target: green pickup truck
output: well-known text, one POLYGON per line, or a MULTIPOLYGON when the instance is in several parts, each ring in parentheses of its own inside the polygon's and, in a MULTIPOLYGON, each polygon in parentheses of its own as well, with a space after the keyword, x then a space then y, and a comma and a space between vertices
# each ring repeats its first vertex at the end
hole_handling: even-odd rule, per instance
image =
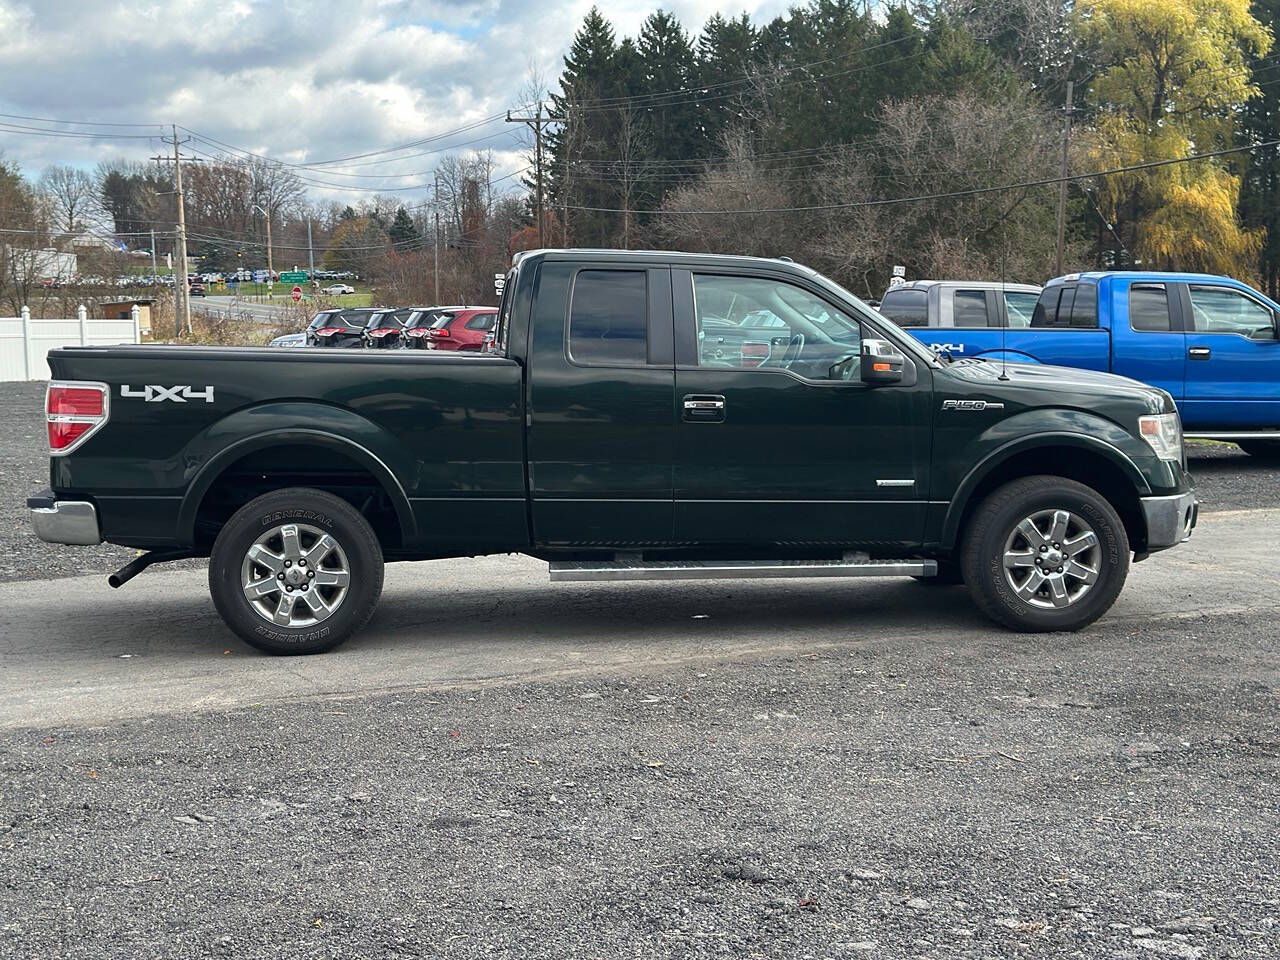
POLYGON ((565 250, 519 254, 509 274, 490 350, 480 354, 142 346, 66 348, 52 351, 47 413, 51 451, 51 489, 28 500, 35 531, 50 543, 91 544, 104 540, 149 551, 110 578, 116 587, 156 561, 208 556, 212 599, 229 627, 250 644, 272 653, 312 653, 334 648, 367 622, 381 593, 384 562, 520 552, 549 562, 551 581, 785 577, 912 576, 926 583, 965 584, 979 609, 1019 631, 1078 630, 1108 611, 1125 582, 1130 561, 1186 540, 1197 519, 1197 501, 1185 466, 1178 413, 1168 393, 1123 378, 1073 369, 942 359, 823 276, 789 261, 658 252, 565 250))

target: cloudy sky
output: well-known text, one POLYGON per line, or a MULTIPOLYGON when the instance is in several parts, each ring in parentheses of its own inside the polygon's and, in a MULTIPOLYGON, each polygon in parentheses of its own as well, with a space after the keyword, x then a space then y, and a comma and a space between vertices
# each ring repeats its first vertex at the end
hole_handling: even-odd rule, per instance
MULTIPOLYGON (((293 163, 313 164, 382 151, 359 160, 299 170, 317 197, 351 199, 365 191, 394 189, 407 200, 423 198, 434 166, 448 150, 494 149, 500 176, 520 169, 520 128, 502 122, 499 115, 518 105, 534 73, 553 85, 570 41, 593 0, 70 0, 0 0, 0 115, 0 153, 32 176, 54 161, 90 168, 102 157, 144 158, 158 152, 172 122, 200 135, 187 149, 210 156, 218 149, 211 141, 293 163), (388 149, 425 140, 395 152, 388 149)), ((675 13, 693 34, 712 12, 770 17, 785 8, 786 0, 611 0, 600 5, 620 35, 634 35, 645 16, 659 5, 675 13)))

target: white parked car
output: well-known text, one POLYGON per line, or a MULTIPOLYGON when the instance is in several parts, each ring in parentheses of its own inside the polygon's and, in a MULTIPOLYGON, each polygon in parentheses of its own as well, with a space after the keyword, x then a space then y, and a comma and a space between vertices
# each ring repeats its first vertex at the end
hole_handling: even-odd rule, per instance
POLYGON ((334 284, 321 288, 320 293, 327 296, 338 296, 346 294, 355 294, 354 288, 345 284, 334 284))
POLYGON ((292 333, 273 338, 267 346, 281 348, 293 348, 306 346, 305 339, 305 333, 292 333))

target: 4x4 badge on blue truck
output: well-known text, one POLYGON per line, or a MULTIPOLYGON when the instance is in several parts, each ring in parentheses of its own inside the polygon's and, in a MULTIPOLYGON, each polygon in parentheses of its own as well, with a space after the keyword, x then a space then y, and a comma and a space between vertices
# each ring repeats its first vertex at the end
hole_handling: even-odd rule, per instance
POLYGON ((129 385, 121 385, 121 398, 138 398, 148 402, 157 402, 170 401, 184 403, 190 400, 202 399, 208 403, 214 402, 214 389, 211 385, 198 389, 188 385, 179 385, 168 387, 157 385, 150 385, 140 388, 135 388, 129 385))
POLYGON ((1001 402, 995 402, 983 400, 943 400, 942 410, 971 411, 981 411, 991 409, 1003 409, 1005 405, 1001 402))

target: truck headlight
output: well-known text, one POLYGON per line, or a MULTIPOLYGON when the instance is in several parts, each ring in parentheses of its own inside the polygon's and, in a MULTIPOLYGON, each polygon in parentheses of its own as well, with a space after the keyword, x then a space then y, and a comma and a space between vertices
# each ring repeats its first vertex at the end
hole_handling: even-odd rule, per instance
POLYGON ((1181 462, 1183 457, 1182 446, 1182 431, 1179 414, 1174 413, 1144 416, 1139 418, 1139 431, 1144 440, 1150 445, 1161 460, 1181 462))

